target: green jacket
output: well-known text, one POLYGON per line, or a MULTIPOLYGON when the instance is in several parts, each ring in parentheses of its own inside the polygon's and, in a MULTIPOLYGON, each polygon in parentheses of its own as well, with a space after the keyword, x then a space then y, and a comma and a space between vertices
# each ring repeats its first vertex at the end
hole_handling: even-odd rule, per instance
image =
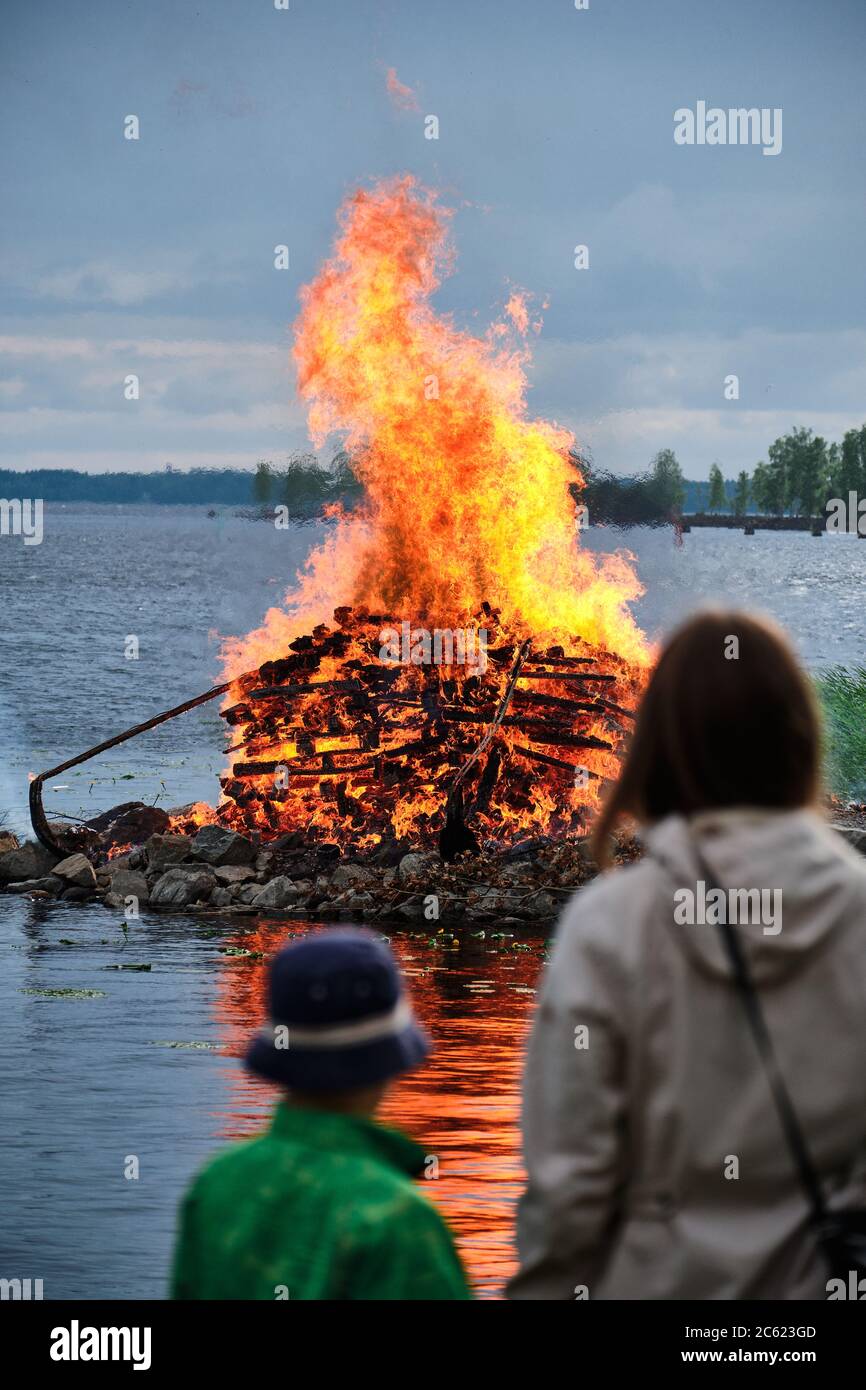
POLYGON ((182 1203, 171 1290, 173 1299, 422 1300, 468 1299, 472 1296, 445 1220, 410 1180, 423 1169, 423 1151, 402 1134, 366 1120, 333 1113, 278 1105, 270 1129, 257 1139, 233 1146, 216 1156, 194 1180, 182 1203))

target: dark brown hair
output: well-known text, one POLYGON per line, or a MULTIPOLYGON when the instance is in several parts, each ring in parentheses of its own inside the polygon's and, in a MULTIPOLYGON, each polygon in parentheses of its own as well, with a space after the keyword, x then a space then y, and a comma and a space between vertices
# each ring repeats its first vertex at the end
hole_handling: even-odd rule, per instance
POLYGON ((815 803, 819 794, 821 749, 819 712, 812 688, 784 634, 770 622, 739 611, 703 611, 680 627, 665 645, 642 699, 624 767, 596 823, 592 842, 600 863, 608 862, 608 836, 624 814, 649 823, 673 813, 688 815, 707 809, 740 806, 791 809, 815 803))

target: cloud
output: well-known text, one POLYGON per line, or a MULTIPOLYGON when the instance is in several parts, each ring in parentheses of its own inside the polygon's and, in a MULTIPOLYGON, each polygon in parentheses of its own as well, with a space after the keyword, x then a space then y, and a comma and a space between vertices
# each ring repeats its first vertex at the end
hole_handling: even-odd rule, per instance
POLYGON ((400 82, 397 76, 395 68, 389 67, 386 74, 386 88, 394 106, 401 110, 411 112, 418 112, 420 107, 417 95, 410 87, 400 82))
POLYGON ((134 268, 96 261, 54 272, 37 279, 35 289, 37 296, 72 303, 109 303, 129 307, 160 296, 188 291, 205 282, 212 282, 211 273, 195 272, 186 266, 163 268, 134 268))
POLYGON ((146 322, 141 337, 83 337, 51 339, 44 332, 10 334, 0 339, 0 465, 18 468, 43 466, 100 467, 99 459, 111 459, 110 467, 162 467, 167 458, 180 467, 222 459, 220 466, 253 465, 258 457, 277 457, 308 445, 304 410, 296 400, 291 377, 289 355, 285 345, 240 339, 166 338, 148 332, 146 322), (126 400, 123 388, 128 374, 139 376, 140 399, 126 400))
POLYGON ((850 412, 767 410, 732 412, 722 409, 688 409, 649 407, 610 412, 601 416, 570 416, 560 421, 573 431, 581 447, 589 449, 596 464, 617 473, 632 474, 645 471, 656 451, 667 446, 675 450, 687 478, 706 479, 712 462, 719 462, 726 478, 733 478, 743 468, 750 474, 759 460, 766 457, 769 444, 797 424, 809 426, 829 440, 840 439, 847 429, 861 425, 866 411, 850 412))

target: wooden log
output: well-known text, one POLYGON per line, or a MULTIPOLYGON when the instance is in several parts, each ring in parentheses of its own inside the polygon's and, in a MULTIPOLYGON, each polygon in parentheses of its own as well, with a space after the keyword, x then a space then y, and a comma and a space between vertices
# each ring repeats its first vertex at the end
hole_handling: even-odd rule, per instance
POLYGON ((520 709, 537 706, 566 711, 577 711, 583 713, 611 714, 622 718, 635 719, 635 712, 619 705, 599 695, 590 700, 570 700, 537 692, 518 692, 513 703, 514 708, 520 709))
POLYGON ((512 709, 519 710, 530 707, 534 708, 539 706, 546 708, 568 712, 577 711, 581 713, 605 713, 608 708, 608 703, 600 699, 586 700, 572 700, 539 692, 529 691, 518 691, 512 703, 512 709))
POLYGON ((304 694, 319 693, 327 695, 359 692, 362 688, 357 680, 349 679, 337 681, 313 682, 303 684, 270 686, 250 691, 248 698, 257 700, 275 698, 290 700, 304 694))
POLYGON ((597 658, 593 657, 569 656, 545 656, 538 654, 527 659, 527 665, 535 666, 541 664, 563 667, 567 667, 580 664, 597 665, 597 658))
POLYGON ((257 778, 268 775, 279 767, 286 766, 291 767, 290 785, 300 778, 343 777, 350 773, 375 771, 375 763, 366 763, 354 765, 341 765, 333 769, 303 766, 295 767, 291 764, 272 762, 234 764, 232 771, 233 776, 239 780, 257 778))
MULTIPOLYGON (((517 728, 538 741, 581 747, 591 747, 608 750, 612 748, 611 744, 593 736, 577 734, 561 725, 552 725, 540 719, 534 719, 525 714, 503 716, 498 723, 503 727, 517 728)), ((458 706, 442 710, 442 717, 449 723, 486 723, 490 720, 485 712, 461 710, 458 706)))
POLYGON ((604 682, 611 683, 616 681, 617 677, 607 674, 578 673, 563 671, 546 672, 542 671, 524 671, 522 671, 519 680, 544 680, 557 681, 604 682))
POLYGON ((407 743, 396 748, 381 750, 379 756, 386 758, 396 758, 426 751, 441 745, 445 737, 444 733, 437 735, 431 735, 422 739, 407 743))
POLYGON ((555 725, 550 725, 542 721, 523 718, 518 715, 502 721, 506 725, 515 727, 527 737, 534 741, 558 746, 583 747, 612 751, 613 744, 592 735, 582 735, 555 725))
MULTIPOLYGON (((581 766, 563 759, 515 744, 511 747, 514 753, 530 761, 566 770, 574 774, 581 766)), ((580 771, 590 778, 599 780, 601 775, 584 768, 580 771)))

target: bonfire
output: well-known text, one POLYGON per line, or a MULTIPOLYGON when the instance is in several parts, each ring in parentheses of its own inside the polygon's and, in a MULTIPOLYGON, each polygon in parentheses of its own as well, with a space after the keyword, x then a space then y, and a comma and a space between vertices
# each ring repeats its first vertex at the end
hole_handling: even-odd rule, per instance
POLYGON ((334 254, 303 293, 293 346, 298 385, 317 447, 338 436, 364 486, 365 502, 349 515, 334 508, 330 534, 261 628, 224 646, 225 676, 231 683, 222 712, 232 731, 219 818, 234 828, 257 828, 265 840, 292 831, 367 848, 385 838, 418 843, 442 833, 447 819, 477 819, 480 835, 505 841, 533 833, 581 834, 605 779, 616 775, 617 757, 650 654, 627 606, 643 592, 628 555, 595 555, 581 545, 573 435, 558 425, 529 417, 526 401, 530 335, 541 328, 525 295, 511 292, 503 318, 481 338, 462 330, 430 303, 443 273, 453 265, 448 210, 406 176, 353 194, 343 206, 334 254), (455 635, 482 651, 485 661, 455 660, 455 635), (422 634, 413 648, 404 634, 422 634))

